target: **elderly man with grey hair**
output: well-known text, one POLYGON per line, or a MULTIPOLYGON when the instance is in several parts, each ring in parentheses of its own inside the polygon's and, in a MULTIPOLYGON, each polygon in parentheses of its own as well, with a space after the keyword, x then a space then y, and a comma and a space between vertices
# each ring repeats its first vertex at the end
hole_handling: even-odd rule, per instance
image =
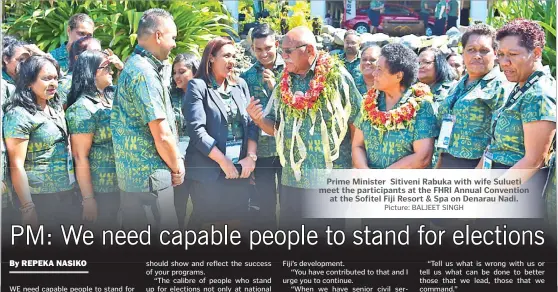
MULTIPOLYGON (((258 100, 252 99, 247 110, 254 121, 264 132, 275 137, 278 155, 282 165, 282 192, 280 200, 280 228, 300 227, 300 223, 313 224, 316 222, 303 220, 303 206, 302 201, 305 193, 315 191, 320 186, 320 176, 316 170, 341 169, 352 169, 351 156, 351 140, 354 129, 353 123, 360 109, 362 98, 356 87, 352 77, 339 60, 322 51, 317 51, 314 34, 307 27, 297 27, 286 33, 279 50, 285 62, 285 70, 273 93, 272 97, 265 110, 258 100)), ((342 224, 341 220, 331 223, 335 225, 342 224)), ((324 221, 317 224, 323 225, 324 221)))
POLYGON ((173 202, 174 196, 173 187, 183 183, 185 171, 185 166, 177 145, 177 130, 168 87, 164 82, 163 71, 163 61, 167 60, 172 49, 176 47, 175 41, 177 30, 173 18, 167 11, 160 9, 151 9, 144 12, 138 27, 138 43, 120 75, 111 116, 111 125, 118 182, 121 193, 122 224, 124 229, 143 229, 150 223, 148 218, 154 218, 157 226, 168 228, 177 228, 177 220, 173 202))

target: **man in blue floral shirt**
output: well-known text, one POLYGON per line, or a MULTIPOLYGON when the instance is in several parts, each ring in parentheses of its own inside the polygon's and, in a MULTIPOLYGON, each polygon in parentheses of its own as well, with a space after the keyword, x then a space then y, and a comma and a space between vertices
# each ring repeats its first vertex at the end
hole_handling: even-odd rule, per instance
POLYGON ((184 164, 178 148, 175 118, 171 103, 169 89, 165 84, 163 76, 163 61, 167 59, 172 49, 176 47, 175 40, 177 32, 172 15, 161 9, 150 9, 143 14, 138 27, 138 44, 122 71, 119 79, 111 117, 111 123, 116 169, 121 196, 122 223, 125 229, 144 229, 148 223, 148 214, 145 213, 144 206, 150 207, 157 222, 161 227, 174 228, 178 227, 174 204, 173 186, 182 184, 184 177, 184 164))
POLYGON ((79 13, 72 16, 69 21, 67 29, 68 41, 52 51, 50 53, 54 59, 58 62, 60 66, 60 70, 65 73, 68 71, 69 61, 69 51, 73 43, 80 38, 88 36, 92 36, 94 31, 94 22, 87 14, 79 13))

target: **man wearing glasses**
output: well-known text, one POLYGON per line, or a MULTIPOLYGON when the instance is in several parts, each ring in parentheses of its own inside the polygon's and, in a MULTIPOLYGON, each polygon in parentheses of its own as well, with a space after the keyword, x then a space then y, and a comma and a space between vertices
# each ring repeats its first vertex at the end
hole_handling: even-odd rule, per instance
POLYGON ((183 160, 178 148, 175 118, 171 103, 169 89, 165 84, 163 73, 164 65, 172 49, 176 47, 175 40, 177 32, 172 15, 161 9, 152 9, 145 11, 138 25, 138 44, 125 65, 119 79, 111 116, 111 123, 116 169, 120 191, 123 228, 127 230, 143 230, 150 222, 166 229, 179 227, 174 206, 174 195, 173 186, 182 185, 185 173, 183 160), (148 221, 152 214, 155 222, 148 221))
MULTIPOLYGON (((351 155, 351 140, 354 129, 352 124, 359 112, 362 98, 357 89, 352 78, 339 60, 317 50, 315 36, 307 27, 297 27, 288 32, 283 39, 280 51, 285 63, 285 72, 274 92, 272 100, 265 109, 257 100, 252 100, 247 110, 254 121, 263 131, 276 137, 277 150, 282 166, 282 191, 280 199, 280 225, 281 229, 299 227, 301 223, 312 224, 312 221, 303 220, 303 195, 309 191, 318 189, 321 178, 315 170, 352 168, 351 155)), ((332 224, 341 229, 342 220, 335 220, 332 224)))

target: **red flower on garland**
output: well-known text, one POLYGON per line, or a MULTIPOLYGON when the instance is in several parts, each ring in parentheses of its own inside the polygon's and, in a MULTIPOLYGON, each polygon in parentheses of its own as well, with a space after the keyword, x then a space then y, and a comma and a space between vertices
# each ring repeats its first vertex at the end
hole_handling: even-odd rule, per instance
POLYGON ((315 75, 309 84, 309 88, 304 94, 293 94, 291 88, 291 78, 287 70, 284 70, 281 78, 280 85, 281 98, 284 103, 292 108, 300 111, 304 111, 312 108, 318 99, 325 86, 326 77, 333 64, 331 61, 331 57, 326 52, 320 52, 317 58, 315 69, 315 75))
POLYGON ((367 119, 376 127, 385 130, 405 129, 405 124, 413 120, 414 119, 419 108, 419 102, 423 100, 426 96, 431 96, 430 88, 426 84, 418 83, 411 88, 413 96, 409 101, 402 106, 385 112, 378 109, 378 91, 373 88, 367 92, 363 102, 363 109, 367 114, 367 119))

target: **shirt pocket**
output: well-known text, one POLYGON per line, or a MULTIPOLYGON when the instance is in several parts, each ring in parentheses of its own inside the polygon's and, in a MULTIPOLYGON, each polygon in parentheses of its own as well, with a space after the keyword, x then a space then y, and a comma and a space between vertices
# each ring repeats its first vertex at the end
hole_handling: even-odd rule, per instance
POLYGON ((36 173, 32 171, 28 171, 27 174, 29 188, 39 188, 44 185, 44 180, 39 177, 36 173))
POLYGON ((156 169, 149 177, 149 186, 150 192, 155 194, 160 191, 168 188, 172 186, 172 179, 170 171, 161 169, 156 169))

